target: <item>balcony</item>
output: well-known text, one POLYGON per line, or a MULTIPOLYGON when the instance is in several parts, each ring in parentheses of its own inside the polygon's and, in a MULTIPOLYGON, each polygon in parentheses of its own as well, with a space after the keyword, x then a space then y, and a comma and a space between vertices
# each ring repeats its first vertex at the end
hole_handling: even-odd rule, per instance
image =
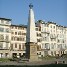
POLYGON ((2 39, 1 37, 0 42, 4 41, 3 37, 2 39))
POLYGON ((37 37, 41 37, 42 36, 41 33, 37 33, 37 37))
POLYGON ((0 42, 9 42, 9 40, 7 39, 1 39, 0 42))
POLYGON ((67 49, 67 48, 62 46, 61 44, 59 47, 59 48, 56 49, 60 49, 58 50, 63 51, 67 49))
POLYGON ((42 31, 42 33, 45 33, 49 34, 51 32, 47 31, 42 31))
POLYGON ((55 39, 56 37, 56 35, 51 35, 50 37, 51 39, 55 39))
POLYGON ((50 50, 50 48, 40 48, 43 50, 50 50))

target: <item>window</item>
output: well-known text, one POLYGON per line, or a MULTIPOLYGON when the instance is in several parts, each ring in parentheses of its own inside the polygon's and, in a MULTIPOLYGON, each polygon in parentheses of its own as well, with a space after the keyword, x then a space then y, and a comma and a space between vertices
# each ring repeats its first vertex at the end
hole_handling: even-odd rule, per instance
POLYGON ((22 49, 25 50, 25 45, 26 44, 22 43, 22 49))
POLYGON ((21 43, 19 46, 19 49, 21 49, 21 43))
POLYGON ((52 33, 52 30, 51 31, 52 33))
POLYGON ((46 28, 44 28, 44 32, 46 32, 46 28))
POLYGON ((37 50, 40 50, 41 48, 41 46, 39 45, 37 45, 37 50))
POLYGON ((21 53, 19 53, 20 58, 21 57, 21 53))
MULTIPOLYGON (((20 29, 21 31, 22 27, 18 27, 18 29, 20 29)), ((23 29, 24 29, 24 28, 23 29)))
POLYGON ((17 32, 15 32, 15 35, 17 35, 17 32))
POLYGON ((41 34, 38 35, 41 36, 41 34))
POLYGON ((45 44, 45 48, 48 49, 48 44, 45 44))
POLYGON ((47 41, 47 37, 46 38, 45 36, 44 41, 47 41))
POLYGON ((9 24, 9 21, 6 21, 6 24, 9 24))
POLYGON ((14 37, 14 40, 17 41, 17 37, 14 37))
POLYGON ((0 33, 0 41, 4 40, 4 35, 1 35, 0 33))
POLYGON ((14 32, 11 32, 11 34, 14 34, 14 32))
POLYGON ((22 39, 23 38, 19 37, 19 40, 22 41, 22 39))
POLYGON ((17 39, 18 42, 20 40, 18 36, 17 39))
POLYGON ((39 55, 41 55, 41 52, 39 52, 39 55))
POLYGON ((21 31, 20 32, 19 30, 18 35, 21 35, 21 31))
POLYGON ((15 48, 17 48, 17 44, 15 44, 15 48))
POLYGON ((7 32, 9 32, 9 28, 8 28, 4 30, 7 32))
POLYGON ((7 40, 9 40, 9 36, 7 34, 5 38, 7 40))
POLYGON ((1 20, 1 23, 4 24, 4 20, 1 20))
POLYGON ((42 37, 42 41, 44 41, 44 37, 42 37))
POLYGON ((38 39, 37 38, 37 42, 40 42, 42 40, 38 39))
POLYGON ((4 32, 4 28, 1 28, 0 26, 0 32, 4 32))
POLYGON ((0 49, 3 49, 3 43, 0 42, 0 49))
POLYGON ((56 55, 56 51, 54 51, 55 56, 56 55))
POLYGON ((61 40, 56 41, 59 43, 60 41, 61 40))
POLYGON ((49 25, 45 24, 42 26, 46 27, 49 25))
POLYGON ((64 39, 63 42, 64 44, 64 39))
POLYGON ((36 28, 36 31, 38 31, 38 28, 36 28))
POLYGON ((7 59, 9 54, 7 52, 6 54, 5 52, 5 56, 7 59))
POLYGON ((67 45, 65 43, 64 47, 67 49, 67 45))
POLYGON ((52 24, 51 27, 52 29, 52 24))
POLYGON ((53 50, 54 48, 54 44, 52 42, 51 47, 53 50))
POLYGON ((12 35, 11 40, 14 40, 14 37, 12 35))
POLYGON ((27 34, 22 32, 22 35, 26 35, 27 34))
POLYGON ((50 40, 53 41, 53 39, 50 40))
POLYGON ((57 48, 61 47, 59 46, 61 45, 57 44, 57 48))
POLYGON ((17 27, 14 28, 17 29, 17 27))
POLYGON ((37 35, 38 37, 38 32, 37 35))
POLYGON ((55 26, 52 27, 55 29, 55 26))
POLYGON ((41 27, 39 27, 39 31, 41 31, 41 27))
POLYGON ((22 38, 22 41, 26 40, 24 39, 26 38, 22 38))
POLYGON ((41 36, 40 32, 39 35, 37 32, 37 36, 41 36))
POLYGON ((51 51, 51 55, 53 56, 53 51, 51 51))
POLYGON ((6 48, 4 49, 8 49, 8 47, 9 43, 6 43, 6 48))
POLYGON ((13 50, 13 44, 11 44, 11 50, 13 50))
POLYGON ((25 29, 23 28, 22 28, 23 30, 25 29))

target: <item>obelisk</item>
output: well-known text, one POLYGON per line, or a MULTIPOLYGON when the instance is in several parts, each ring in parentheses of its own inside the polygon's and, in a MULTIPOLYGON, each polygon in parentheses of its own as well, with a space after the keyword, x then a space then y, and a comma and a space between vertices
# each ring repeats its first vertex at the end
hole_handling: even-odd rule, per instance
POLYGON ((34 13, 32 7, 33 9, 33 5, 31 3, 29 6, 30 9, 29 10, 28 23, 27 28, 26 41, 26 58, 28 58, 30 62, 31 61, 37 61, 38 60, 37 51, 37 40, 36 35, 35 24, 34 13))

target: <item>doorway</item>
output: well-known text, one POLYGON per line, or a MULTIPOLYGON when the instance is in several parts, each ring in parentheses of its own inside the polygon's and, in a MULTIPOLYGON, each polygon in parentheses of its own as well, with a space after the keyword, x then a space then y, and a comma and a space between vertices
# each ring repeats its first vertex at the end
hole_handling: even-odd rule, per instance
POLYGON ((12 56, 13 58, 17 58, 17 53, 13 53, 12 56))

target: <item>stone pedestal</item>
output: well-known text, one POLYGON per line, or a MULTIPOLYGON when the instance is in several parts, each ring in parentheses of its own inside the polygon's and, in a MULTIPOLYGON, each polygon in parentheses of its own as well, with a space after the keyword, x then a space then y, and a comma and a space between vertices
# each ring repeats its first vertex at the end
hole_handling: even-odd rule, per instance
POLYGON ((37 44, 35 43, 30 42, 26 43, 26 58, 30 59, 28 60, 31 61, 38 61, 37 50, 37 44))

